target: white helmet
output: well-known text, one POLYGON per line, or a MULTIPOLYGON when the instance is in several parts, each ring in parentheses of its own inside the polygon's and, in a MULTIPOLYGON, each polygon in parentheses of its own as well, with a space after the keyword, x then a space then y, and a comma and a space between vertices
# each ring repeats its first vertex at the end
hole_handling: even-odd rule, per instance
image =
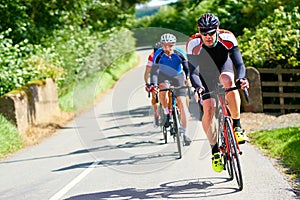
POLYGON ((161 34, 161 38, 160 42, 163 43, 176 43, 176 39, 175 35, 174 35, 170 33, 166 33, 162 35, 161 34))

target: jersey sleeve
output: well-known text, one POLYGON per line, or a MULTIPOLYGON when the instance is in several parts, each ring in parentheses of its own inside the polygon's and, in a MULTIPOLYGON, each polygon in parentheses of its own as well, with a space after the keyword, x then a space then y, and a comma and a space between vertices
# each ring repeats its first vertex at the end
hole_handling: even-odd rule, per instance
POLYGON ((150 55, 149 53, 148 60, 146 66, 148 68, 152 68, 153 64, 153 59, 154 53, 153 51, 150 55))

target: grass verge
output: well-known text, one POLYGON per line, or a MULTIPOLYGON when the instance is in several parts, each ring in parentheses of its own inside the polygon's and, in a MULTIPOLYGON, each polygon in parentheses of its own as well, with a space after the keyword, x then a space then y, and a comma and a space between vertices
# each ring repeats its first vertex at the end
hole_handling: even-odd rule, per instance
POLYGON ((0 114, 0 158, 4 157, 10 153, 14 152, 22 148, 23 147, 22 143, 22 140, 15 125, 11 122, 6 119, 5 117, 0 114))
POLYGON ((249 138, 251 139, 251 143, 257 146, 267 155, 271 157, 279 160, 282 165, 285 169, 285 173, 288 174, 291 179, 295 180, 296 184, 295 187, 296 191, 300 191, 300 185, 297 183, 300 178, 300 159, 299 155, 300 149, 300 126, 295 126, 297 127, 292 127, 276 129, 272 130, 260 131, 253 133, 249 134, 249 138))

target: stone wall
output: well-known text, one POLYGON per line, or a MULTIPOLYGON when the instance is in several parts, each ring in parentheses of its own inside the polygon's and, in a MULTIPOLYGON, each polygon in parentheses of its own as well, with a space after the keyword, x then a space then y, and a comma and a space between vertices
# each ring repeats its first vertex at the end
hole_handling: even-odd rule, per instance
POLYGON ((12 121, 17 127, 20 134, 24 134, 30 125, 33 125, 45 122, 48 118, 52 116, 59 115, 60 111, 58 101, 58 94, 55 82, 54 80, 49 78, 45 80, 31 83, 20 89, 10 92, 6 94, 0 98, 0 113, 5 116, 8 120, 12 121))
POLYGON ((250 112, 259 113, 263 112, 263 103, 261 87, 261 80, 259 71, 256 68, 252 67, 247 67, 246 72, 248 81, 250 86, 248 90, 249 94, 249 103, 246 103, 244 96, 245 95, 241 95, 242 99, 242 106, 244 111, 246 112, 250 112))

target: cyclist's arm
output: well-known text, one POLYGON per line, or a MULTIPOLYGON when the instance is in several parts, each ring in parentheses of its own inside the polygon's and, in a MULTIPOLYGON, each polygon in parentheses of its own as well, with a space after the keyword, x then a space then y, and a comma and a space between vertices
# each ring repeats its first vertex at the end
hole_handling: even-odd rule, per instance
POLYGON ((202 88, 203 86, 203 85, 200 78, 199 73, 199 66, 195 66, 189 62, 188 61, 188 65, 190 74, 190 79, 193 87, 196 88, 202 88))
POLYGON ((147 66, 145 70, 144 76, 144 80, 146 84, 149 84, 149 80, 151 68, 147 66))
POLYGON ((187 60, 183 60, 182 64, 183 70, 186 76, 186 79, 189 79, 190 75, 189 65, 187 60))
POLYGON ((159 65, 157 64, 153 64, 150 72, 150 83, 154 85, 157 85, 158 81, 159 65))
POLYGON ((237 73, 237 79, 241 79, 246 77, 246 70, 242 57, 241 53, 238 47, 239 46, 237 46, 233 47, 230 51, 230 56, 236 69, 237 73))

